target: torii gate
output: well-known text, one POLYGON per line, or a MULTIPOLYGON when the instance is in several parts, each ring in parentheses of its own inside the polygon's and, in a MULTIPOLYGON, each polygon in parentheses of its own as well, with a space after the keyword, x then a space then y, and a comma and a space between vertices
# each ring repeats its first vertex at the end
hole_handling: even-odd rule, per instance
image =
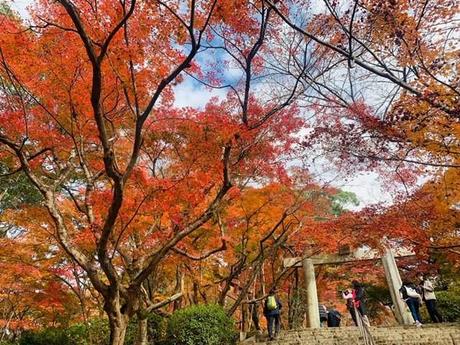
POLYGON ((391 296, 395 309, 395 315, 399 324, 409 325, 413 323, 413 319, 404 302, 399 295, 399 289, 402 283, 398 268, 396 264, 395 257, 410 257, 415 255, 412 251, 400 250, 396 254, 391 250, 387 250, 384 255, 380 257, 377 252, 371 252, 365 253, 359 250, 351 254, 345 255, 327 255, 315 256, 308 258, 288 258, 283 261, 284 267, 303 267, 304 271, 305 284, 307 303, 307 320, 309 328, 320 328, 320 322, 315 272, 314 265, 337 264, 349 262, 360 261, 377 260, 381 259, 385 273, 391 296))

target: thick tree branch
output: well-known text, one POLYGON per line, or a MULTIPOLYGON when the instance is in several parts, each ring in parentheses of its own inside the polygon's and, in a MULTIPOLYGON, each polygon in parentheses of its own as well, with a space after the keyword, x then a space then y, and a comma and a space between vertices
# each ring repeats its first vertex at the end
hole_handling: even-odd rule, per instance
POLYGON ((213 249, 206 253, 199 256, 195 256, 191 255, 185 251, 175 247, 171 249, 172 251, 189 259, 195 261, 201 261, 211 256, 216 253, 227 250, 226 240, 222 239, 222 243, 220 247, 213 249))
POLYGON ((145 312, 149 313, 161 308, 179 299, 183 296, 183 292, 180 292, 175 294, 160 302, 153 304, 149 305, 145 310, 145 312))

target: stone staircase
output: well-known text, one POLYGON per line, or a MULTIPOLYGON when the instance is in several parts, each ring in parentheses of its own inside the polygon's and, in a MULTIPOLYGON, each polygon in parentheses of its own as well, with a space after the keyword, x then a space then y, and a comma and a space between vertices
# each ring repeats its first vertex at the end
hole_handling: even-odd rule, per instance
MULTIPOLYGON (((460 345, 460 324, 445 324, 439 325, 429 324, 418 328, 414 326, 376 327, 371 327, 371 331, 376 345, 460 345)), ((262 339, 251 338, 240 343, 247 345, 251 344, 283 345, 356 345, 363 344, 362 338, 357 327, 342 327, 340 328, 331 328, 309 329, 286 331, 282 332, 277 340, 269 341, 262 339)))

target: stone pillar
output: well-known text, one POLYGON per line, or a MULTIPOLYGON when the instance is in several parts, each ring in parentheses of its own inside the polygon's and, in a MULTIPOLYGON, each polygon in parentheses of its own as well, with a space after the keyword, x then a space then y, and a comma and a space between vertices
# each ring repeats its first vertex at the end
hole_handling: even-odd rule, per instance
POLYGON ((388 249, 382 257, 382 261, 385 273, 386 278, 390 292, 394 307, 395 315, 399 324, 407 325, 411 325, 414 321, 405 303, 400 296, 399 290, 402 284, 401 278, 399 272, 395 259, 393 252, 388 249))
POLYGON ((315 271, 314 270, 314 265, 312 259, 308 258, 304 258, 302 262, 304 271, 305 281, 306 294, 307 306, 307 319, 308 327, 313 328, 320 328, 320 322, 317 291, 315 271))

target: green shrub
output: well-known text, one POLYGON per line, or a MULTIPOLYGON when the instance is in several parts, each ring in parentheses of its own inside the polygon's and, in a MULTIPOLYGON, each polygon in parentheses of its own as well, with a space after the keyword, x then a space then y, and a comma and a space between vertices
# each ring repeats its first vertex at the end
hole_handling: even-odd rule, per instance
POLYGON ((292 329, 298 329, 302 328, 304 316, 307 311, 307 307, 304 301, 304 297, 306 293, 306 290, 302 288, 298 288, 294 290, 291 298, 289 311, 290 313, 288 318, 289 328, 292 329))
POLYGON ((101 319, 92 319, 86 324, 81 323, 73 325, 67 329, 67 333, 71 341, 68 345, 107 345, 109 342, 109 336, 110 332, 109 327, 107 320, 101 319))
POLYGON ((444 319, 449 322, 460 322, 460 289, 457 288, 452 290, 444 291, 440 291, 436 293, 437 300, 437 304, 440 312, 444 319))
POLYGON ((104 345, 108 344, 108 332, 97 333, 95 330, 89 330, 87 326, 83 324, 76 324, 66 329, 54 328, 49 328, 37 331, 27 331, 22 334, 19 340, 19 345, 104 345), (89 331, 97 336, 96 341, 90 342, 89 331))
POLYGON ((2 340, 4 341, 0 341, 0 345, 18 345, 18 343, 13 341, 7 340, 2 340))
MULTIPOLYGON (((19 341, 19 345, 108 345, 110 333, 109 326, 107 320, 101 319, 93 319, 88 322, 88 324, 75 324, 66 329, 50 328, 33 332, 27 332, 23 333, 19 341)), ((125 339, 125 345, 134 345, 137 333, 137 324, 134 319, 128 326, 125 339)))
MULTIPOLYGON (((104 319, 94 319, 85 324, 83 323, 75 324, 65 329, 55 328, 50 328, 37 331, 28 331, 23 333, 17 343, 5 342, 0 342, 0 345, 109 345, 110 330, 108 322, 104 319)), ((151 344, 158 344, 157 340, 165 337, 166 331, 166 327, 165 320, 160 316, 156 314, 150 314, 148 318, 148 337, 151 344)), ((125 345, 134 345, 136 340, 138 327, 137 320, 135 317, 129 324, 127 330, 125 340, 125 345)))
POLYGON ((70 344, 70 340, 68 335, 64 329, 58 329, 50 328, 46 329, 36 332, 30 332, 30 331, 23 333, 18 344, 23 345, 65 345, 70 344))
MULTIPOLYGON (((62 345, 109 345, 110 331, 108 321, 104 319, 92 319, 86 324, 76 324, 68 328, 66 331, 69 337, 70 342, 62 345)), ((134 345, 137 333, 137 325, 136 320, 132 320, 129 324, 126 332, 125 341, 125 345, 134 345)))
POLYGON ((148 334, 149 344, 160 344, 163 338, 164 339, 166 335, 166 325, 167 327, 166 319, 159 315, 155 313, 150 313, 147 320, 148 324, 148 334))
POLYGON ((125 339, 125 345, 134 345, 136 340, 138 327, 136 319, 133 319, 128 325, 126 332, 125 339))
POLYGON ((169 344, 174 345, 228 345, 236 343, 236 333, 234 323, 232 319, 228 317, 223 308, 217 305, 209 304, 211 305, 195 305, 175 312, 168 321, 167 328, 167 337, 169 344))
POLYGON ((368 316, 372 319, 377 319, 382 312, 383 308, 383 305, 392 305, 392 299, 389 290, 387 286, 379 285, 371 285, 369 284, 365 286, 365 293, 366 298, 365 303, 367 311, 368 316))
POLYGON ((91 344, 89 341, 88 327, 84 324, 74 324, 67 329, 66 332, 68 334, 70 343, 69 345, 87 345, 91 344))

